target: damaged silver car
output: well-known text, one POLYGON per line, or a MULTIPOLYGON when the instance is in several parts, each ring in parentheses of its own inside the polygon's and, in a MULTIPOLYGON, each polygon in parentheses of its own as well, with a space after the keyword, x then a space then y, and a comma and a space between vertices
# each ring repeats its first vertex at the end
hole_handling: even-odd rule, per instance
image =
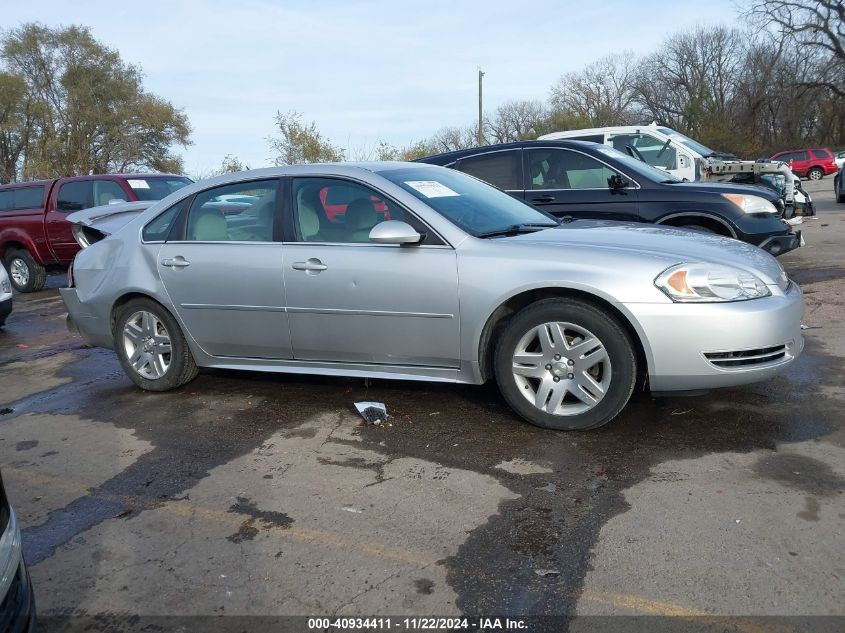
POLYGON ((149 206, 92 209, 69 216, 88 246, 77 255, 62 295, 74 325, 91 344, 114 349, 127 375, 142 389, 165 392, 191 381, 200 367, 481 384, 494 378, 510 407, 532 424, 557 429, 590 429, 606 424, 621 411, 638 383, 656 392, 687 392, 761 381, 785 369, 801 352, 802 293, 772 256, 753 246, 735 240, 676 229, 596 221, 560 222, 472 177, 440 167, 404 162, 297 166, 241 172, 190 185, 149 206))

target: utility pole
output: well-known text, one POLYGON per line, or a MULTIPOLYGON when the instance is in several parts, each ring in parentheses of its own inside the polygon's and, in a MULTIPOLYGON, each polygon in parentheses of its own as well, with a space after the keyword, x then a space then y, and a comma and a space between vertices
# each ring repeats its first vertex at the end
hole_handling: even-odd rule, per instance
POLYGON ((477 141, 479 145, 483 145, 484 143, 483 123, 482 84, 484 74, 479 65, 478 70, 478 122, 477 141))

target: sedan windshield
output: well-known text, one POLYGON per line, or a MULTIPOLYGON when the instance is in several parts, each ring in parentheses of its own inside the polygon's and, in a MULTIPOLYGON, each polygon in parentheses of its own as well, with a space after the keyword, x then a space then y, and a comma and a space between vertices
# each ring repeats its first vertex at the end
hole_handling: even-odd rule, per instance
POLYGON ((660 127, 656 129, 679 142, 700 155, 706 157, 717 154, 717 152, 678 132, 672 129, 660 127))
POLYGON ((435 210, 441 215, 471 235, 484 237, 554 226, 559 223, 554 218, 475 178, 446 168, 430 167, 415 167, 403 169, 381 171, 380 175, 394 183, 435 210))

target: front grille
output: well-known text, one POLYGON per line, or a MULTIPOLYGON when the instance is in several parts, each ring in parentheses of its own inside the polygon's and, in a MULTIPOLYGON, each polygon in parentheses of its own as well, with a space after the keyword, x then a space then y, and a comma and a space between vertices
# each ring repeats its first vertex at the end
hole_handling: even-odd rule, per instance
POLYGON ((725 368, 736 368, 763 365, 772 363, 785 359, 787 354, 787 345, 778 345, 771 347, 747 350, 716 352, 705 352, 704 355, 707 360, 716 367, 725 368))

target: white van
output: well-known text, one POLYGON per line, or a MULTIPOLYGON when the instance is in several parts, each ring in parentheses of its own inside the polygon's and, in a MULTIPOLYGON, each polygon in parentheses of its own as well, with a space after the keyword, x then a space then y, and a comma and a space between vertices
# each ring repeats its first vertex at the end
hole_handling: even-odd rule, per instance
POLYGON ((796 207, 813 208, 809 194, 801 190, 800 182, 783 162, 742 161, 732 154, 713 150, 679 132, 654 122, 648 125, 604 127, 556 132, 540 136, 537 140, 576 140, 593 142, 608 145, 622 152, 636 157, 685 181, 745 182, 749 184, 769 184, 763 181, 774 179, 777 183, 771 185, 778 190, 784 201, 784 217, 791 217, 796 207))
POLYGON ((689 181, 702 180, 700 167, 704 159, 735 160, 736 156, 717 152, 674 130, 653 123, 649 125, 609 127, 556 132, 541 136, 537 140, 574 140, 589 141, 607 145, 627 154, 635 153, 648 164, 665 170, 683 180, 689 181))

